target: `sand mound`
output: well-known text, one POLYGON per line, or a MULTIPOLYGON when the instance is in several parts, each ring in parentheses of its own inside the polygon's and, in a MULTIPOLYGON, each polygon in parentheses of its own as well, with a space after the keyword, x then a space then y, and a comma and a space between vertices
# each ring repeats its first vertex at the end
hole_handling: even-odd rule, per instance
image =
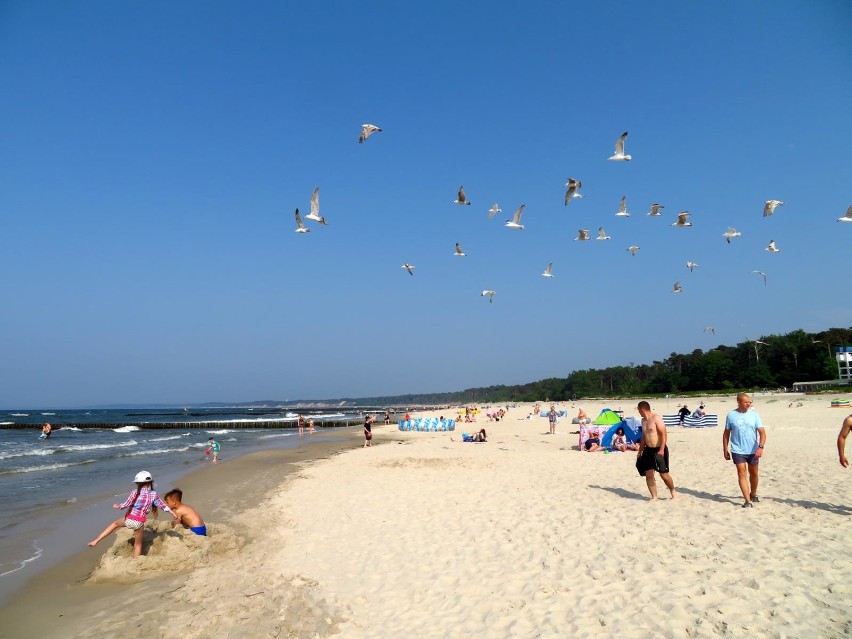
POLYGON ((182 528, 172 528, 166 521, 146 525, 143 540, 143 555, 136 560, 132 558, 133 544, 132 533, 126 529, 119 529, 116 533, 116 540, 102 557, 99 564, 89 577, 89 581, 95 583, 111 582, 130 583, 157 576, 185 573, 208 564, 215 558, 234 557, 245 542, 226 524, 208 524, 208 537, 202 537, 182 528))

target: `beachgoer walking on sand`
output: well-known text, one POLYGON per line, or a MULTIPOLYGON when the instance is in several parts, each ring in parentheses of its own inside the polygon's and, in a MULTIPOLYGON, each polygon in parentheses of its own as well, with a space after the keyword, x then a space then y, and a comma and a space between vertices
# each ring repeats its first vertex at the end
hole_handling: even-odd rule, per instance
POLYGON ((670 492, 672 500, 678 497, 673 480, 669 473, 669 451, 667 445, 667 430, 660 415, 651 411, 648 401, 640 401, 637 408, 642 418, 642 435, 638 452, 636 466, 640 475, 644 475, 651 497, 651 501, 658 501, 657 488, 654 472, 658 472, 661 478, 670 492))
POLYGON ((558 419, 557 412, 554 405, 551 405, 550 410, 548 413, 549 425, 549 434, 555 434, 557 421, 558 419))
POLYGON ((204 521, 194 508, 182 502, 182 492, 179 488, 175 488, 164 494, 164 500, 171 510, 175 518, 171 525, 174 527, 179 524, 190 530, 195 534, 201 536, 206 536, 207 531, 206 526, 204 521))
POLYGON ((849 466, 849 463, 845 453, 846 438, 852 428, 852 414, 846 417, 842 423, 842 427, 837 439, 837 446, 840 464, 845 468, 849 466))
POLYGON ((314 419, 310 418, 308 421, 308 436, 312 435, 315 431, 314 419))
POLYGON ((140 471, 134 478, 137 487, 122 504, 113 504, 114 509, 130 508, 125 516, 113 522, 96 538, 88 543, 89 547, 94 547, 103 539, 120 527, 124 526, 133 531, 134 541, 133 558, 141 556, 143 535, 143 527, 147 518, 147 514, 153 510, 156 517, 158 507, 167 512, 171 512, 170 507, 162 501, 154 489, 154 483, 151 474, 146 471, 140 471))
POLYGON ((300 413, 298 416, 298 425, 299 437, 302 437, 304 435, 304 431, 306 423, 304 416, 300 413))
POLYGON ((385 413, 384 420, 384 424, 388 426, 391 422, 391 416, 390 409, 387 409, 385 413))
POLYGON ((736 395, 737 408, 727 414, 723 436, 723 451, 725 460, 733 460, 737 470, 738 482, 744 499, 743 508, 752 508, 753 504, 760 501, 757 494, 758 488, 758 465, 763 453, 766 437, 766 433, 759 416, 751 407, 752 401, 747 393, 741 392, 736 395))
POLYGON ((45 439, 50 439, 52 430, 51 424, 49 423, 45 423, 42 428, 42 438, 45 439))
POLYGON ((372 446, 371 442, 372 438, 372 432, 371 427, 375 420, 375 416, 371 415, 367 415, 365 419, 364 427, 364 431, 365 439, 364 447, 372 446))
POLYGON ((691 415, 690 409, 684 404, 678 412, 679 416, 679 425, 684 427, 685 418, 691 415))
POLYGON ((208 440, 208 447, 206 450, 205 454, 208 455, 212 454, 212 460, 213 464, 218 463, 218 458, 221 447, 219 442, 210 437, 208 440))

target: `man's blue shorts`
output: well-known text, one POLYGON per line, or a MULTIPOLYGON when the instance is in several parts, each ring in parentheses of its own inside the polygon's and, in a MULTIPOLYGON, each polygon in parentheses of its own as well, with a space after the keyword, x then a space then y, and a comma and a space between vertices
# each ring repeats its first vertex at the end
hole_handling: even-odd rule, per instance
POLYGON ((759 465, 759 459, 755 454, 743 455, 735 453, 730 453, 734 464, 741 464, 745 463, 749 465, 759 465))

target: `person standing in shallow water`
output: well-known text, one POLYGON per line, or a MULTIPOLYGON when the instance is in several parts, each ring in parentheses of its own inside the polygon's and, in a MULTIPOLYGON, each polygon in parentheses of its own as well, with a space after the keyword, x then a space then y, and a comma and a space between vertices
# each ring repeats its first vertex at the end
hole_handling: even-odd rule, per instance
POLYGON ((670 492, 672 499, 677 499, 677 494, 673 480, 669 473, 669 453, 667 445, 667 430, 660 415, 651 411, 648 401, 643 401, 638 404, 637 408, 642 418, 642 435, 638 452, 636 466, 639 473, 645 476, 647 485, 651 496, 651 501, 657 501, 657 487, 654 473, 658 472, 661 478, 670 492))
POLYGON ((725 460, 732 460, 736 467, 739 486, 744 499, 743 508, 752 508, 754 503, 758 503, 759 461, 762 456, 766 439, 766 433, 759 416, 751 407, 752 401, 747 393, 741 392, 736 395, 737 408, 727 414, 723 436, 723 452, 725 460))

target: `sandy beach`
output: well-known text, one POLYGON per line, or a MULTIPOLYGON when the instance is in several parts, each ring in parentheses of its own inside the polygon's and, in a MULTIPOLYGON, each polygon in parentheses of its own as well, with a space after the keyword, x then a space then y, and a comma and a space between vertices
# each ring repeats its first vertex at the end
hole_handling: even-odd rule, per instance
MULTIPOLYGON (((215 492, 215 507, 204 513, 215 529, 209 540, 168 538, 132 567, 124 536, 103 552, 98 567, 83 555, 60 569, 64 582, 48 572, 0 612, 0 637, 122 636, 132 632, 162 638, 259 637, 602 637, 843 637, 851 633, 852 571, 843 551, 852 530, 852 476, 837 463, 835 438, 847 411, 829 408, 832 396, 754 394, 753 399, 769 436, 761 466, 760 504, 743 510, 734 467, 721 456, 724 415, 736 406, 733 395, 704 398, 708 412, 719 414, 719 428, 670 429, 671 473, 681 497, 673 502, 659 479, 660 502, 649 503, 645 481, 634 469, 634 453, 587 453, 578 451, 577 426, 563 418, 550 436, 545 418, 526 419, 532 405, 515 406, 501 422, 488 422, 482 413, 475 427, 488 429, 487 444, 452 442, 448 433, 401 432, 394 426, 374 426, 374 447, 365 450, 356 439, 326 449, 284 475, 279 463, 256 455, 231 468, 227 492, 221 492, 227 464, 205 471, 186 485, 215 492)), ((636 400, 557 402, 572 417, 581 406, 593 418, 605 406, 636 416, 636 400)), ((654 411, 672 415, 684 401, 694 408, 696 400, 651 400, 654 411)), ((460 424, 453 438, 474 427, 460 424)))

